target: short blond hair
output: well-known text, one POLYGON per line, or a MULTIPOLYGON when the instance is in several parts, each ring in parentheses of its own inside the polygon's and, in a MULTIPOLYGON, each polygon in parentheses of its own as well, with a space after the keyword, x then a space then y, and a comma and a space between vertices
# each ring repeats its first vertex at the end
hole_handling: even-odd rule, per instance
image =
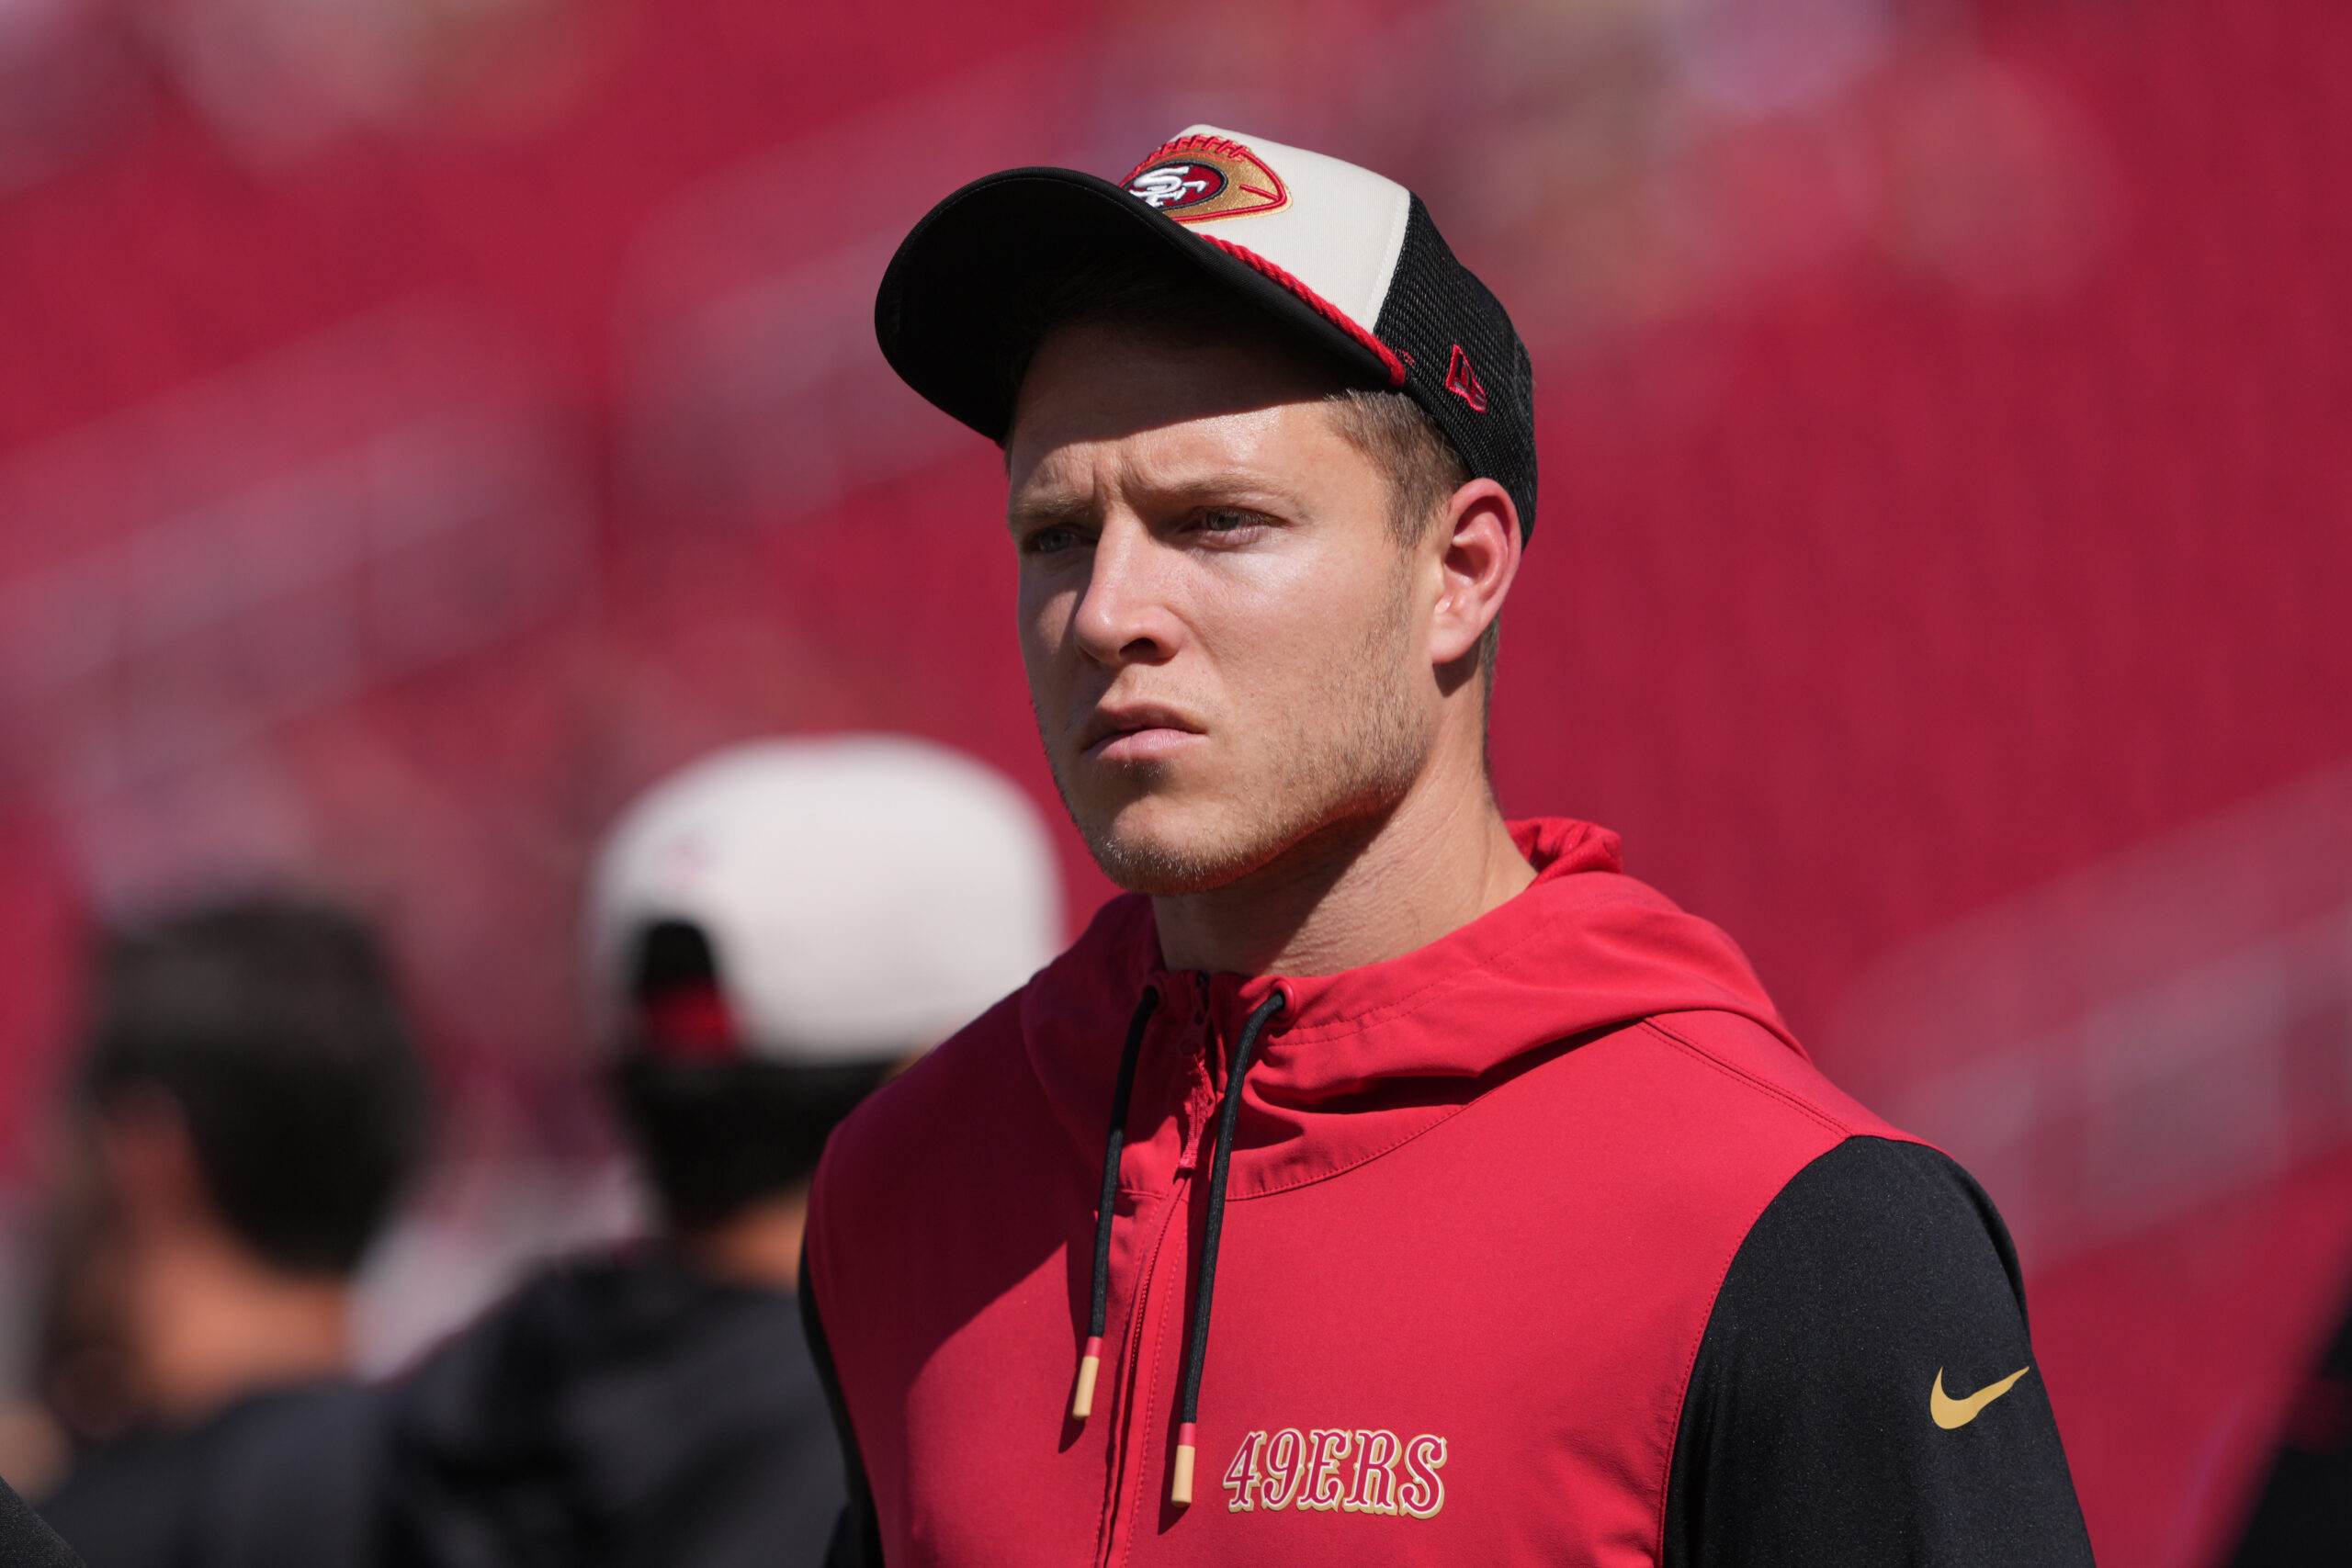
POLYGON ((1391 490, 1391 525, 1401 547, 1414 547, 1453 494, 1472 478, 1467 464, 1419 403, 1404 392, 1385 389, 1350 388, 1331 394, 1327 400, 1341 434, 1382 469, 1391 490))

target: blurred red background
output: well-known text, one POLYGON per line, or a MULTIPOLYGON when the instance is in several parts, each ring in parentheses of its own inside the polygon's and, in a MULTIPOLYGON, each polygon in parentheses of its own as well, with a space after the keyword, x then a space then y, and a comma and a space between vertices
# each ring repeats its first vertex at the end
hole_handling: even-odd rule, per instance
MULTIPOLYGON (((971 749, 1050 800, 1011 639, 996 455, 897 386, 871 345, 872 284, 905 224, 961 179, 1012 163, 1066 162, 1110 175, 1194 119, 1326 149, 1405 178, 1521 321, 1540 377, 1544 518, 1508 620, 1493 753, 1506 808, 1589 816, 1624 833, 1631 869, 1734 932, 1833 1075, 1977 1168, 2018 1228, 2042 1359, 2103 1562, 2184 1568, 2215 1559, 2352 1265, 2352 583, 2350 16, 2328 0, 1370 0, 787 7, 736 1, 17 0, 0 8, 0 1115, 16 1182, 37 1179, 40 1116, 68 1044, 86 922, 253 880, 291 880, 348 897, 389 924, 453 1087, 448 1146, 589 1168, 606 1145, 582 1076, 573 905, 598 830, 636 789, 713 743, 767 730, 909 728, 971 749)), ((1074 912, 1109 890, 1064 834, 1074 912)))

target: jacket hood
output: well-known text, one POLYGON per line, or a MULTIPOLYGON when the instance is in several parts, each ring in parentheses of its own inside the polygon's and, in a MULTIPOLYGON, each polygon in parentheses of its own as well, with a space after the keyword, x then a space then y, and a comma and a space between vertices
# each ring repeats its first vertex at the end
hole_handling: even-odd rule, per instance
POLYGON ((1231 1168, 1231 1197, 1242 1200, 1326 1178, 1369 1159, 1446 1119, 1484 1090, 1581 1039, 1649 1016, 1696 1011, 1728 1011, 1751 1021, 1803 1056, 1743 954, 1724 932, 1623 873, 1617 835, 1586 822, 1542 818, 1510 824, 1513 838, 1538 874, 1521 894, 1435 942, 1396 959, 1323 976, 1246 976, 1173 972, 1163 967, 1149 899, 1130 894, 1105 904, 1078 943, 1034 979, 1020 1003, 1032 1071, 1084 1161, 1100 1162, 1122 1038, 1147 987, 1161 998, 1137 1072, 1130 1138, 1170 1113, 1195 1125, 1222 1087, 1224 1052, 1201 1049, 1211 1036, 1228 1048, 1246 1017, 1279 987, 1287 1003, 1267 1029, 1247 1076, 1231 1168))

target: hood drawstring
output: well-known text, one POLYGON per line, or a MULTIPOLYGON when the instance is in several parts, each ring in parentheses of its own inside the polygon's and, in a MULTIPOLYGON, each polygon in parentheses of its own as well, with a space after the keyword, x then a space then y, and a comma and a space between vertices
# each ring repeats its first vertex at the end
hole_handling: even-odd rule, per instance
POLYGON ((1081 1422, 1090 1417, 1106 1327, 1114 1211, 1136 1069, 1147 1026, 1160 999, 1158 988, 1146 987, 1131 1019, 1119 1064, 1111 1110, 1097 1219, 1090 1321, 1070 1412, 1072 1419, 1081 1422))
MULTIPOLYGON (((1277 987, 1250 1014, 1235 1046, 1220 1106, 1210 1169, 1204 1237, 1196 1268, 1193 1314, 1186 1348, 1170 1493, 1172 1505, 1188 1507, 1193 1500, 1197 1410, 1211 1318, 1213 1292, 1230 1160, 1243 1084, 1261 1035, 1267 1022, 1288 1005, 1285 994, 1277 987)), ((1131 1018, 1115 1080, 1098 1210, 1090 1320, 1070 1411, 1072 1419, 1082 1422, 1091 1416, 1106 1329, 1114 1213, 1136 1068, 1147 1026, 1160 999, 1157 988, 1146 987, 1131 1018)))
POLYGON ((1220 1105, 1216 1136, 1210 1174, 1204 1236, 1196 1271, 1195 1302, 1183 1375, 1170 1498, 1174 1506, 1192 1505, 1198 1402, 1211 1319, 1212 1300, 1231 1152, 1245 1079, 1256 1044, 1266 1023, 1288 1004, 1284 992, 1276 987, 1250 1016, 1237 1043, 1228 1069, 1227 1083, 1220 1105))

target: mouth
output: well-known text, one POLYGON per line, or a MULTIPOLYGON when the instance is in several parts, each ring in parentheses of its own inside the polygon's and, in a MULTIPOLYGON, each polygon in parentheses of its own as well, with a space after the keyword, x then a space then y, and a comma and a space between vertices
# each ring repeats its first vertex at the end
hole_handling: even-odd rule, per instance
POLYGON ((1097 707, 1081 730, 1081 756, 1087 760, 1115 763, 1156 762, 1205 739, 1203 726, 1179 710, 1158 704, 1097 707))

